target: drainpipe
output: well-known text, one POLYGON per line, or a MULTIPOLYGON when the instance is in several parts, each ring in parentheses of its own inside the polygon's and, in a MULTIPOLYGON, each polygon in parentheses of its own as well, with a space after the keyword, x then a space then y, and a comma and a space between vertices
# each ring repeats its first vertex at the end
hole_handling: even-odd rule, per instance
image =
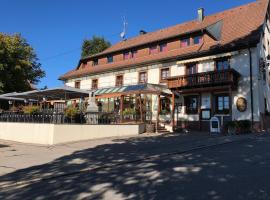
POLYGON ((253 78, 252 65, 252 59, 251 50, 250 48, 248 49, 249 53, 249 59, 250 75, 250 91, 251 107, 251 116, 252 128, 253 130, 254 116, 254 112, 253 97, 253 80, 252 76, 253 78))

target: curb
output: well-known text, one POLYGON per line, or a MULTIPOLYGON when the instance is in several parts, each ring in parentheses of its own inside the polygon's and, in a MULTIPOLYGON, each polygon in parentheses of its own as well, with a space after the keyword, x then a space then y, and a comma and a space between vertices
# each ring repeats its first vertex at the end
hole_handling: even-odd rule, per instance
POLYGON ((46 181, 74 175, 87 172, 96 171, 103 169, 120 166, 127 164, 129 164, 143 161, 148 160, 153 160, 172 155, 182 154, 199 150, 205 149, 209 149, 215 147, 217 147, 223 145, 234 143, 246 141, 251 139, 255 137, 245 137, 247 138, 233 139, 228 139, 229 141, 218 142, 213 144, 203 145, 199 145, 189 149, 183 150, 178 150, 167 153, 164 153, 157 155, 148 156, 146 157, 133 160, 120 162, 118 163, 105 165, 91 168, 91 167, 72 172, 62 174, 43 178, 37 178, 29 180, 22 181, 18 181, 15 183, 9 184, 11 183, 0 185, 2 189, 7 189, 11 187, 18 186, 24 187, 23 186, 39 182, 40 181, 46 181))

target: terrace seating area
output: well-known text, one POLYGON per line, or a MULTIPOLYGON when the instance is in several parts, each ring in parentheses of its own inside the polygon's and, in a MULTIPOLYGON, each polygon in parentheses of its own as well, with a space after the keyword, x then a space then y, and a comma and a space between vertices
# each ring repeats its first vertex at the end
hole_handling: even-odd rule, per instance
POLYGON ((2 96, 9 104, 8 109, 2 110, 0 108, 0 122, 36 123, 61 124, 110 124, 147 123, 153 120, 152 104, 155 103, 153 99, 153 95, 156 95, 156 101, 159 94, 171 98, 171 92, 165 87, 152 84, 140 84, 138 85, 133 85, 100 89, 89 91, 65 86, 56 88, 41 90, 36 90, 19 93, 12 93, 0 95, 0 100, 2 96), (89 99, 96 109, 93 111, 88 111, 89 99))

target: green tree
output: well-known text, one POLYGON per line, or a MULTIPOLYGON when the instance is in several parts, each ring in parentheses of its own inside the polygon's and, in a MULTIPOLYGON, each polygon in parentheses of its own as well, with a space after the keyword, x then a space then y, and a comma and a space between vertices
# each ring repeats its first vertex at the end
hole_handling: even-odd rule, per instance
POLYGON ((103 37, 93 36, 92 39, 86 39, 83 41, 82 48, 81 56, 82 58, 84 57, 93 55, 99 53, 103 51, 109 47, 111 46, 111 44, 110 42, 105 40, 103 37))
POLYGON ((8 35, 9 34, 0 33, 0 93, 15 92, 13 91, 19 92, 26 91, 31 89, 33 85, 37 84, 41 78, 45 76, 45 72, 41 69, 41 65, 38 61, 37 56, 34 50, 20 34, 8 35))

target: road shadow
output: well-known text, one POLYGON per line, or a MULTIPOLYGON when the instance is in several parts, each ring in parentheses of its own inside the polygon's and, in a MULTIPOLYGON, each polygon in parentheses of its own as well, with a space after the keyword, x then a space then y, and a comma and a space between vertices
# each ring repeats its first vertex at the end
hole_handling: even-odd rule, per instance
MULTIPOLYGON (((168 136, 117 140, 117 143, 100 145, 96 147, 74 152, 73 154, 59 158, 50 163, 17 171, 0 177, 1 181, 7 181, 14 186, 11 188, 0 191, 0 199, 120 199, 214 199, 269 199, 269 178, 263 173, 265 169, 268 169, 270 158, 269 147, 270 141, 245 142, 237 144, 230 144, 203 150, 184 153, 186 154, 175 154, 155 159, 145 159, 143 158, 159 154, 175 144, 175 140, 180 138, 172 135, 168 136), (90 166, 99 166, 108 163, 117 163, 130 160, 143 159, 137 162, 129 163, 122 165, 107 167, 96 170, 87 171, 77 174, 30 183, 29 185, 16 185, 16 180, 30 180, 37 177, 47 177, 51 175, 59 175, 75 169, 85 170, 90 166), (261 181, 255 184, 253 180, 259 179, 261 181), (166 145, 161 148, 157 148, 161 145, 166 145), (149 149, 145 150, 146 144, 149 149)), ((180 145, 188 145, 185 137, 181 137, 181 141, 176 144, 180 145)), ((189 137, 189 142, 192 142, 189 137)))
POLYGON ((0 148, 2 148, 11 147, 9 145, 0 144, 0 148))
MULTIPOLYGON (((122 139, 118 138, 112 140, 112 143, 98 145, 95 147, 76 151, 69 155, 63 156, 48 163, 22 169, 16 171, 0 177, 0 182, 7 182, 14 183, 18 181, 25 181, 38 178, 47 178, 53 176, 60 176, 60 175, 90 168, 94 168, 106 165, 107 164, 116 164, 145 158, 151 156, 159 155, 164 153, 187 148, 192 145, 200 144, 200 143, 212 138, 205 134, 198 134, 190 135, 177 133, 175 134, 171 134, 148 137, 135 137, 122 139), (48 173, 43 173, 45 171, 48 173)), ((68 143, 60 145, 64 146, 69 146, 73 145, 68 143)), ((54 151, 52 147, 50 151, 54 151)), ((40 155, 40 159, 42 159, 42 155, 40 155)))

